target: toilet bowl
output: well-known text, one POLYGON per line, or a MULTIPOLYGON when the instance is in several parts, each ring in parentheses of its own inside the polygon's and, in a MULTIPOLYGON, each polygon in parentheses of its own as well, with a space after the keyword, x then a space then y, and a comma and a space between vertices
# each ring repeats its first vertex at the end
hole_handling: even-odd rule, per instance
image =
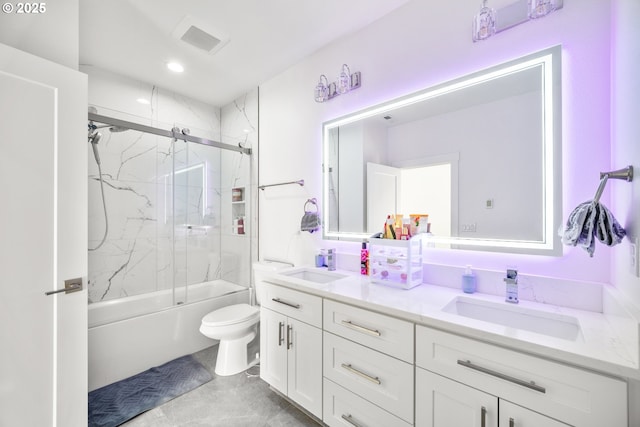
MULTIPOLYGON (((215 369, 216 375, 225 376, 237 374, 256 364, 258 359, 247 354, 247 346, 256 338, 260 316, 259 305, 254 306, 242 303, 224 307, 211 312, 204 316, 199 329, 202 334, 212 339, 219 340, 219 346, 215 369)), ((262 280, 263 274, 268 271, 276 271, 291 266, 287 264, 272 262, 258 262, 253 265, 257 301, 259 302, 259 290, 262 280)))

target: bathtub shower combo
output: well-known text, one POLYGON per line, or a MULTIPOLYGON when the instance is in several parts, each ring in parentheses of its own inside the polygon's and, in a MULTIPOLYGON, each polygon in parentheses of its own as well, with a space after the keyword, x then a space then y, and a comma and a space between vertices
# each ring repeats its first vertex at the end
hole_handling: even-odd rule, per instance
POLYGON ((205 138, 191 136, 189 129, 166 125, 167 130, 103 115, 89 108, 88 141, 91 145, 89 164, 89 391, 93 390, 183 355, 208 347, 215 342, 198 332, 203 317, 214 310, 231 305, 250 301, 251 231, 245 224, 241 235, 233 224, 250 215, 251 149, 215 142, 213 134, 205 138), (232 200, 232 190, 243 190, 243 201, 232 200))

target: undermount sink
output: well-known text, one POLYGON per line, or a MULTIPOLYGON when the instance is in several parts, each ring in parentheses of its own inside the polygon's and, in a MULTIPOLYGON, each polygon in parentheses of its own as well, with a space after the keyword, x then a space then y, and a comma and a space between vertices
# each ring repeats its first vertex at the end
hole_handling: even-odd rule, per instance
POLYGON ((513 328, 573 341, 577 340, 581 335, 580 325, 577 319, 571 316, 537 310, 504 303, 504 304, 464 297, 456 297, 441 310, 443 311, 465 317, 513 328))
POLYGON ((301 269, 280 273, 290 277, 299 279, 320 284, 326 283, 347 277, 347 276, 339 273, 316 269, 308 268, 301 269))

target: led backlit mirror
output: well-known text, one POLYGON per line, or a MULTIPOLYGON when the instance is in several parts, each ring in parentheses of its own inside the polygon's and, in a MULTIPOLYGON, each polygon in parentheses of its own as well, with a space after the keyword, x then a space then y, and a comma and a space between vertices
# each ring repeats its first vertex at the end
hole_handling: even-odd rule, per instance
POLYGON ((325 239, 364 240, 381 230, 387 214, 428 214, 432 235, 429 239, 434 246, 441 247, 558 255, 561 251, 557 230, 561 221, 561 47, 557 46, 431 88, 326 122, 323 126, 323 231, 325 239))

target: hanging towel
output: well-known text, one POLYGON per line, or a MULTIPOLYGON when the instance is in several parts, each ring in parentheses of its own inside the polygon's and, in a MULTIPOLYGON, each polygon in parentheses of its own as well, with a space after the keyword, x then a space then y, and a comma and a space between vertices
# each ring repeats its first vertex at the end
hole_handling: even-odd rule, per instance
POLYGON ((564 229, 560 234, 562 238, 562 242, 566 245, 583 247, 589 254, 592 257, 595 250, 595 243, 596 239, 608 246, 613 246, 620 243, 626 234, 626 231, 622 228, 608 208, 598 201, 600 198, 608 177, 605 176, 601 181, 597 193, 593 200, 581 203, 570 214, 564 229))
POLYGON ((301 221, 301 231, 307 231, 311 233, 315 232, 319 229, 321 224, 316 198, 306 200, 304 207, 304 214, 301 221), (315 210, 311 211, 307 210, 309 204, 315 206, 315 210))

